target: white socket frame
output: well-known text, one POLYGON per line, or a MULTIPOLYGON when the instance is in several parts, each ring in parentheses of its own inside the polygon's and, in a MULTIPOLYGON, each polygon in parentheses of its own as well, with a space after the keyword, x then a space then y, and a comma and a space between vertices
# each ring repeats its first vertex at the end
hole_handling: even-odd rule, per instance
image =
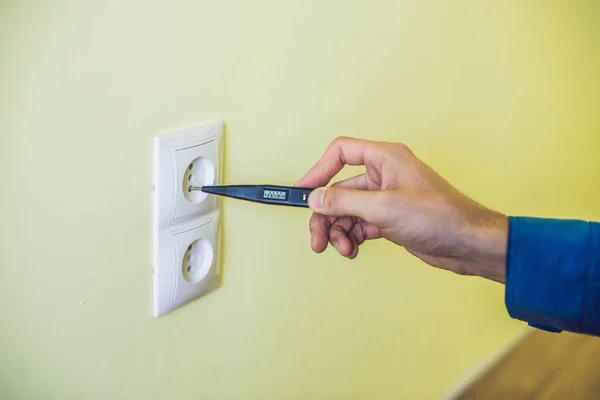
MULTIPOLYGON (((153 314, 158 317, 215 290, 220 283, 220 203, 215 196, 210 195, 196 203, 192 203, 183 192, 185 188, 184 177, 189 177, 188 167, 192 161, 201 157, 214 167, 214 181, 195 184, 221 184, 221 162, 223 123, 216 121, 154 138, 153 247, 153 314), (185 261, 183 259, 190 244, 199 239, 205 239, 212 247, 212 251, 201 253, 195 252, 196 258, 202 258, 204 253, 212 259, 207 272, 203 271, 201 279, 194 282, 187 281, 182 270, 185 261)), ((188 268, 194 267, 196 262, 203 263, 202 259, 197 259, 192 263, 186 264, 188 268)))

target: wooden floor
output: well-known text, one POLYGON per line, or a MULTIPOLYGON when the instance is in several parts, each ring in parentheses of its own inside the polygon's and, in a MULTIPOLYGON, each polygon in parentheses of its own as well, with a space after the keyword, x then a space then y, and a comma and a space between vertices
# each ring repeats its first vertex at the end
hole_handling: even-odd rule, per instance
POLYGON ((507 399, 516 400, 521 399, 600 400, 600 338, 562 333, 552 334, 541 331, 536 331, 528 336, 464 393, 457 397, 458 400, 507 399))

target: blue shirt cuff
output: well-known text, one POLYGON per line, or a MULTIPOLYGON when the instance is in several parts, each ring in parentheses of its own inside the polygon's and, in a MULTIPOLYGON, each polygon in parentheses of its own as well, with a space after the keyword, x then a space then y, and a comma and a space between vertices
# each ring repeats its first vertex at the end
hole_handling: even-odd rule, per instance
POLYGON ((518 217, 509 217, 509 229, 506 278, 506 306, 510 317, 528 322, 531 326, 553 332, 568 331, 595 334, 600 334, 600 225, 576 220, 561 220, 518 217))

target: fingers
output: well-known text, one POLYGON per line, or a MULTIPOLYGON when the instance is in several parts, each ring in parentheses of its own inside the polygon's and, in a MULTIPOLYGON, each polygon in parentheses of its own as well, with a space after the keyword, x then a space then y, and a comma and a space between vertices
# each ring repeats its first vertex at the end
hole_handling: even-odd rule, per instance
POLYGON ((363 243, 368 240, 380 239, 382 236, 380 229, 376 226, 365 221, 361 221, 354 225, 350 233, 357 239, 359 245, 363 243))
POLYGON ((367 181, 367 175, 364 173, 357 176, 351 177, 341 181, 337 182, 330 186, 339 187, 343 187, 361 190, 368 190, 367 181))
POLYGON ((360 245, 368 240, 381 238, 381 232, 376 226, 352 217, 330 217, 314 213, 310 220, 311 242, 312 249, 317 253, 321 253, 327 248, 329 241, 333 245, 338 253, 343 256, 352 259, 358 255, 360 245))
POLYGON ((311 168, 307 174, 296 183, 296 186, 313 188, 326 186, 333 177, 346 165, 364 165, 365 161, 365 155, 367 148, 367 141, 353 138, 342 137, 333 141, 319 161, 311 168))
POLYGON ((327 247, 329 240, 329 228, 335 217, 328 217, 314 212, 309 221, 309 228, 311 235, 311 247, 314 252, 318 253, 322 253, 327 247))
POLYGON ((294 185, 298 187, 316 188, 311 194, 308 201, 310 208, 315 212, 311 218, 309 223, 311 234, 311 246, 314 252, 320 253, 325 250, 330 241, 341 255, 351 258, 357 257, 359 245, 370 238, 377 238, 381 237, 379 229, 371 224, 359 222, 358 218, 374 223, 375 216, 381 216, 382 197, 379 191, 369 192, 367 184, 367 175, 363 174, 338 182, 330 187, 325 187, 338 172, 346 165, 363 165, 374 156, 369 156, 369 151, 374 151, 368 141, 353 138, 341 137, 332 142, 319 161, 312 167, 308 173, 294 185))
POLYGON ((357 251, 358 245, 356 239, 349 236, 349 233, 355 225, 356 220, 350 217, 340 217, 331 226, 329 230, 329 240, 339 254, 345 257, 349 257, 357 251))
POLYGON ((347 232, 347 236, 350 241, 352 245, 351 251, 348 253, 340 251, 339 252, 342 256, 346 256, 350 259, 356 258, 359 252, 360 245, 361 245, 367 240, 372 240, 382 238, 381 233, 379 228, 365 221, 360 221, 352 225, 354 226, 347 232))
POLYGON ((380 214, 379 210, 382 206, 384 200, 382 194, 384 192, 351 189, 340 186, 334 186, 330 187, 324 187, 315 189, 310 195, 308 201, 309 206, 313 211, 323 215, 334 216, 356 216, 373 223, 379 222, 373 220, 376 216, 380 214))
MULTIPOLYGON (((327 234, 331 225, 338 218, 334 217, 330 217, 316 213, 310 218, 309 225, 312 235, 311 246, 315 252, 319 253, 325 250, 327 246, 328 240, 327 234)), ((366 175, 362 174, 336 183, 332 186, 339 187, 353 187, 359 189, 366 188, 366 175)))

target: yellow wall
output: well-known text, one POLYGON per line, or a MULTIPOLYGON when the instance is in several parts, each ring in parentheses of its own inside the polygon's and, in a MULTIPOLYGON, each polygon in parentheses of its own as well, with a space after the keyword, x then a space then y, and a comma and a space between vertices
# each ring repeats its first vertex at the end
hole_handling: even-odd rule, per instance
POLYGON ((426 267, 386 242, 369 243, 355 262, 342 259, 331 252, 316 256, 309 251, 306 210, 274 209, 241 202, 226 202, 224 212, 224 286, 215 293, 158 320, 150 316, 151 280, 151 183, 153 135, 217 118, 226 120, 225 171, 227 183, 269 182, 292 185, 312 164, 335 136, 344 135, 405 142, 450 180, 481 201, 510 213, 600 219, 600 49, 599 6, 592 1, 548 2, 415 1, 233 0, 195 1, 1 1, 0 12, 0 398, 143 398, 338 398, 437 398, 466 370, 525 328, 506 317, 502 287, 473 278, 462 278, 426 267))

